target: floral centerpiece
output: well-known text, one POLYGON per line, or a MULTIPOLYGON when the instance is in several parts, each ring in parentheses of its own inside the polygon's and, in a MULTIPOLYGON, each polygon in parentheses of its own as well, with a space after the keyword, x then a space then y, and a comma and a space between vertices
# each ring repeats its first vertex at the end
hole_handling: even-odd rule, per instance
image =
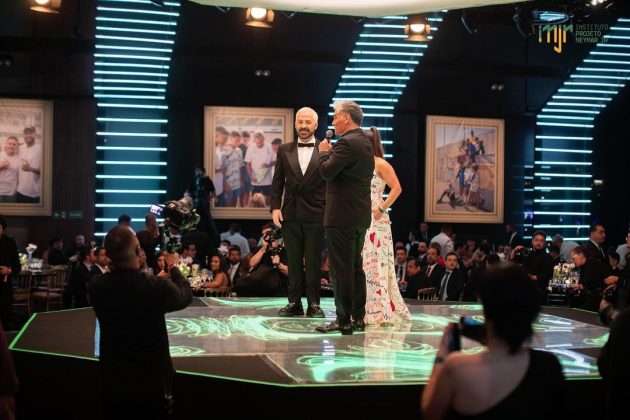
POLYGON ((187 278, 191 275, 191 270, 192 258, 188 257, 181 259, 178 265, 178 267, 183 276, 187 278))
POLYGON ((568 288, 577 284, 579 277, 575 264, 571 263, 562 263, 555 266, 554 265, 553 276, 549 284, 548 289, 551 292, 564 292, 568 288))

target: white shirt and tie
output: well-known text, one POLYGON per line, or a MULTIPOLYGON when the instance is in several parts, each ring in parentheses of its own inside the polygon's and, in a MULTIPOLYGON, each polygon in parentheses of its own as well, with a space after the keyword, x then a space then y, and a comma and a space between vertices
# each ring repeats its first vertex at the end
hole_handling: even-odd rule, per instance
POLYGON ((312 137, 309 141, 305 143, 299 140, 297 145, 298 147, 298 160, 302 174, 303 176, 306 172, 313 154, 315 145, 315 137, 312 137))
POLYGON ((452 271, 450 270, 446 270, 440 284, 439 296, 439 300, 445 301, 448 297, 447 290, 449 280, 452 273, 452 271))

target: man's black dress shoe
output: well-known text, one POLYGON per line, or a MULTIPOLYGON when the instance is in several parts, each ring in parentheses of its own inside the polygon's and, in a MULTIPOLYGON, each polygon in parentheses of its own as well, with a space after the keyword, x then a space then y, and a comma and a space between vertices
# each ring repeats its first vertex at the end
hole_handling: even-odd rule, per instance
POLYGON ((306 314, 307 316, 313 318, 325 318, 325 315, 323 311, 320 307, 319 305, 313 304, 308 307, 306 314))
POLYGON ((302 306, 301 303, 297 302, 292 302, 283 308, 279 310, 278 315, 278 316, 287 317, 304 315, 304 311, 302 306))
POLYGON ((365 329, 365 323, 363 320, 355 321, 353 319, 352 323, 352 327, 357 331, 364 331, 365 329))
POLYGON ((352 335, 353 331, 352 324, 349 323, 341 325, 336 322, 332 322, 326 325, 317 327, 316 326, 315 330, 322 333, 328 333, 338 331, 340 331, 342 335, 352 335))

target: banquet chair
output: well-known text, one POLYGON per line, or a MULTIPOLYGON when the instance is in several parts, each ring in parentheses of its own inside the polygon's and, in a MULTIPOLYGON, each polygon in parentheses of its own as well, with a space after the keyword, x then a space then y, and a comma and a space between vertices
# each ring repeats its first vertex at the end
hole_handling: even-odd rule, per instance
POLYGON ((438 298, 438 292, 437 288, 433 287, 428 287, 430 288, 425 288, 418 290, 418 295, 417 299, 419 300, 426 301, 436 301, 438 298))

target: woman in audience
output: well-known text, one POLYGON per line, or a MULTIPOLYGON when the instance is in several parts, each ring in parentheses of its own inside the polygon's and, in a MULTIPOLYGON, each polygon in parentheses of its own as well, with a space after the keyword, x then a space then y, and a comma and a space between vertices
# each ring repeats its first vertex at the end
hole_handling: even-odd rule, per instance
POLYGON ((156 259, 153 270, 155 275, 158 277, 167 277, 169 276, 167 268, 166 258, 164 254, 160 254, 156 259))
POLYGON ((211 257, 210 264, 210 268, 212 272, 211 280, 205 283, 200 287, 204 288, 215 288, 224 287, 228 285, 228 278, 226 272, 226 263, 224 258, 220 256, 216 255, 211 257))
POLYGON ((546 418, 560 417, 563 410, 563 375, 560 364, 553 354, 528 348, 527 343, 533 334, 532 323, 536 318, 540 309, 537 288, 520 265, 510 264, 489 271, 480 288, 480 296, 483 306, 485 322, 483 343, 487 346, 484 351, 472 354, 464 354, 458 351, 450 352, 452 331, 456 326, 452 324, 446 329, 439 348, 430 380, 424 390, 421 401, 423 419, 466 418, 526 419, 540 417, 542 412, 546 418))

